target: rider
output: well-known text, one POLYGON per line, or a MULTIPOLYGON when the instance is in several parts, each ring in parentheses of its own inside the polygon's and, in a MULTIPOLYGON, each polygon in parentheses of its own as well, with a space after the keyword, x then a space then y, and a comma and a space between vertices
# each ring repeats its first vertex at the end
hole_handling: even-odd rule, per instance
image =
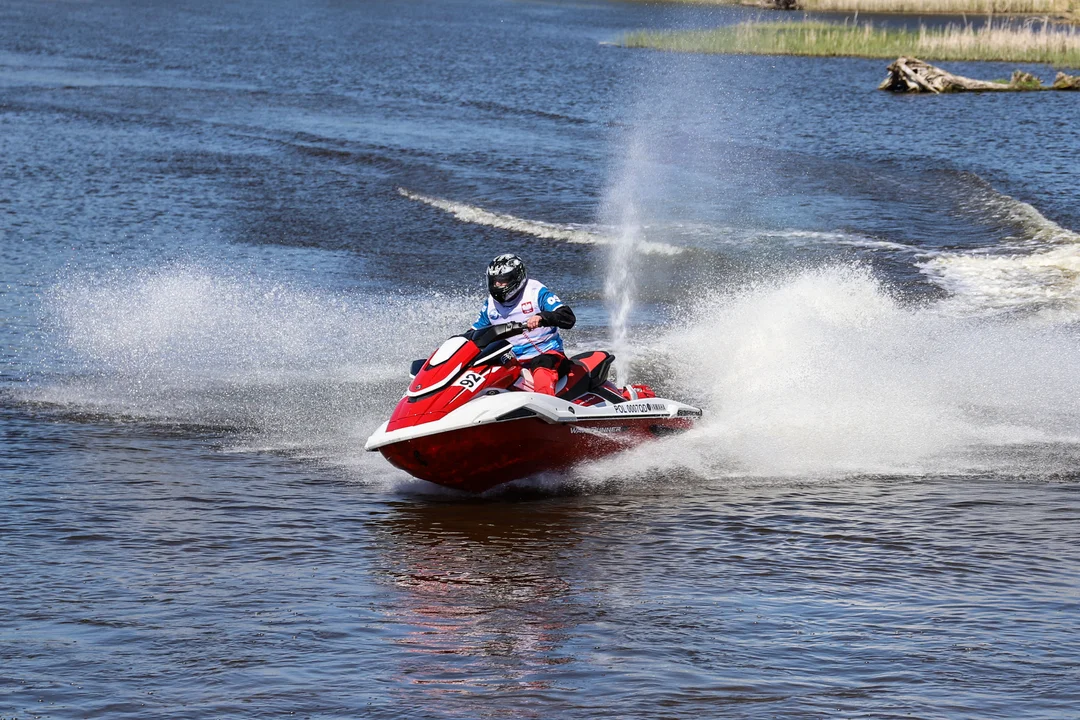
POLYGON ((514 254, 503 254, 493 259, 488 265, 487 274, 489 297, 472 327, 478 329, 495 324, 514 321, 526 323, 529 329, 517 338, 512 348, 515 355, 533 373, 533 391, 554 396, 557 378, 568 371, 570 362, 563 352, 563 343, 557 328, 570 329, 575 325, 576 318, 571 308, 539 281, 529 278, 524 263, 514 254))

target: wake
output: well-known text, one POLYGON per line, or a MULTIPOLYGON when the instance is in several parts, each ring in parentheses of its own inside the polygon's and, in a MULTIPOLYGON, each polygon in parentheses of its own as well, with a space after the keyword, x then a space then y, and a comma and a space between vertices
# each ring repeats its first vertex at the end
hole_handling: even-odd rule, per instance
POLYGON ((1005 318, 994 320, 959 317, 940 306, 906 307, 864 267, 836 266, 792 273, 745 290, 715 293, 693 308, 680 324, 652 339, 636 338, 648 362, 663 368, 660 392, 706 408, 705 418, 693 431, 587 470, 594 477, 681 473, 694 477, 764 477, 832 478, 856 475, 920 476, 950 474, 1011 474, 1043 478, 1073 472, 1080 457, 1080 358, 1077 333, 1071 328, 1027 323, 1005 318))
MULTIPOLYGON (((512 215, 497 213, 475 206, 440 198, 431 197, 399 188, 398 193, 404 197, 444 211, 452 215, 461 222, 486 226, 528 235, 538 238, 575 244, 596 245, 609 245, 612 241, 611 237, 598 229, 592 229, 576 225, 559 225, 542 221, 524 219, 512 215)), ((682 252, 682 248, 664 243, 647 241, 642 244, 641 249, 645 254, 676 255, 682 252)))
POLYGON ((1035 207, 983 185, 970 201, 971 209, 981 216, 1013 229, 1014 233, 1002 245, 984 250, 933 254, 919 264, 919 268, 951 295, 945 306, 958 314, 975 315, 1020 313, 1048 322, 1074 321, 1080 317, 1080 234, 1063 227, 1047 218, 1035 207))

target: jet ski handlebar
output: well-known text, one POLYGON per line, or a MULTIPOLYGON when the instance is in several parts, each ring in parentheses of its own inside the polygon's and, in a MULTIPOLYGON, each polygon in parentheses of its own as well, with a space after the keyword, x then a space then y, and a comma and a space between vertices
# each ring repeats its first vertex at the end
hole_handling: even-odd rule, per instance
POLYGON ((521 334, 529 328, 525 322, 508 322, 500 324, 488 326, 478 329, 470 329, 463 335, 482 349, 491 343, 521 334))

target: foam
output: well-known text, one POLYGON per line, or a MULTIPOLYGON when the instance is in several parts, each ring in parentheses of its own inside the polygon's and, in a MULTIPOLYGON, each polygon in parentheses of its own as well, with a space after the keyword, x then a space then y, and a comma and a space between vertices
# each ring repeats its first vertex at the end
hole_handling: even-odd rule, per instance
MULTIPOLYGON (((553 240, 575 244, 598 245, 609 245, 612 241, 611 237, 596 229, 590 229, 580 225, 566 224, 561 225, 537 220, 524 219, 512 215, 492 212, 479 207, 449 200, 416 193, 403 188, 398 188, 398 193, 402 196, 444 211, 452 215, 461 222, 487 226, 524 234, 543 239, 553 240)), ((682 248, 664 243, 645 241, 641 243, 640 250, 647 254, 676 255, 682 252, 682 248)))
POLYGON ((1080 234, 1063 227, 1045 217, 1032 205, 986 188, 971 202, 983 211, 986 218, 1011 226, 1016 231, 1001 246, 981 251, 934 253, 918 265, 921 271, 950 293, 951 297, 943 308, 962 315, 981 315, 1001 313, 1022 313, 1048 322, 1069 322, 1080 319, 1080 234))
POLYGON ((1080 246, 1069 246, 1028 254, 950 254, 938 256, 920 264, 920 268, 951 294, 948 304, 957 314, 984 315, 990 312, 1008 313, 1013 312, 1029 313, 1040 319, 1055 322, 1066 322, 1080 319, 1080 246))
POLYGON ((773 477, 828 478, 870 474, 910 476, 1009 471, 1039 476, 1073 470, 1080 455, 1080 362, 1075 331, 1008 321, 961 318, 929 308, 906 308, 865 268, 842 266, 800 272, 738 292, 716 294, 688 312, 684 323, 639 347, 647 363, 663 368, 661 391, 702 405, 706 417, 690 432, 581 469, 581 476, 591 483, 617 477, 661 478, 773 477))
POLYGON ((68 412, 225 431, 231 451, 280 452, 349 469, 366 478, 404 478, 378 457, 365 457, 362 443, 393 407, 406 383, 409 359, 426 356, 441 340, 468 325, 480 298, 444 296, 398 298, 366 292, 334 293, 214 268, 177 264, 153 270, 120 271, 107 274, 72 273, 61 279, 45 299, 53 348, 26 387, 18 391, 20 400, 51 405, 68 412), (393 327, 372 318, 394 318, 393 327))

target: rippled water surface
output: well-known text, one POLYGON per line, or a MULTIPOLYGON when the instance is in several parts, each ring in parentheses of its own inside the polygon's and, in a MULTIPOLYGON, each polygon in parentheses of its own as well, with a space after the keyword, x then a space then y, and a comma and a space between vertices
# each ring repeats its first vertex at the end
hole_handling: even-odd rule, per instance
MULTIPOLYGON (((886 64, 876 60, 684 56, 625 50, 612 45, 625 30, 735 23, 758 11, 637 4, 454 0, 384 3, 12 2, 0 12, 0 718, 314 717, 1074 718, 1080 705, 1080 437, 1078 99, 1067 93, 899 98, 874 91, 886 64), (487 260, 512 250, 577 310, 579 325, 565 336, 574 351, 615 344, 622 373, 706 410, 694 431, 617 457, 470 498, 411 479, 361 447, 400 396, 410 364, 474 318, 487 260)), ((1013 66, 957 63, 948 70, 983 79, 1009 76, 1013 66)))

